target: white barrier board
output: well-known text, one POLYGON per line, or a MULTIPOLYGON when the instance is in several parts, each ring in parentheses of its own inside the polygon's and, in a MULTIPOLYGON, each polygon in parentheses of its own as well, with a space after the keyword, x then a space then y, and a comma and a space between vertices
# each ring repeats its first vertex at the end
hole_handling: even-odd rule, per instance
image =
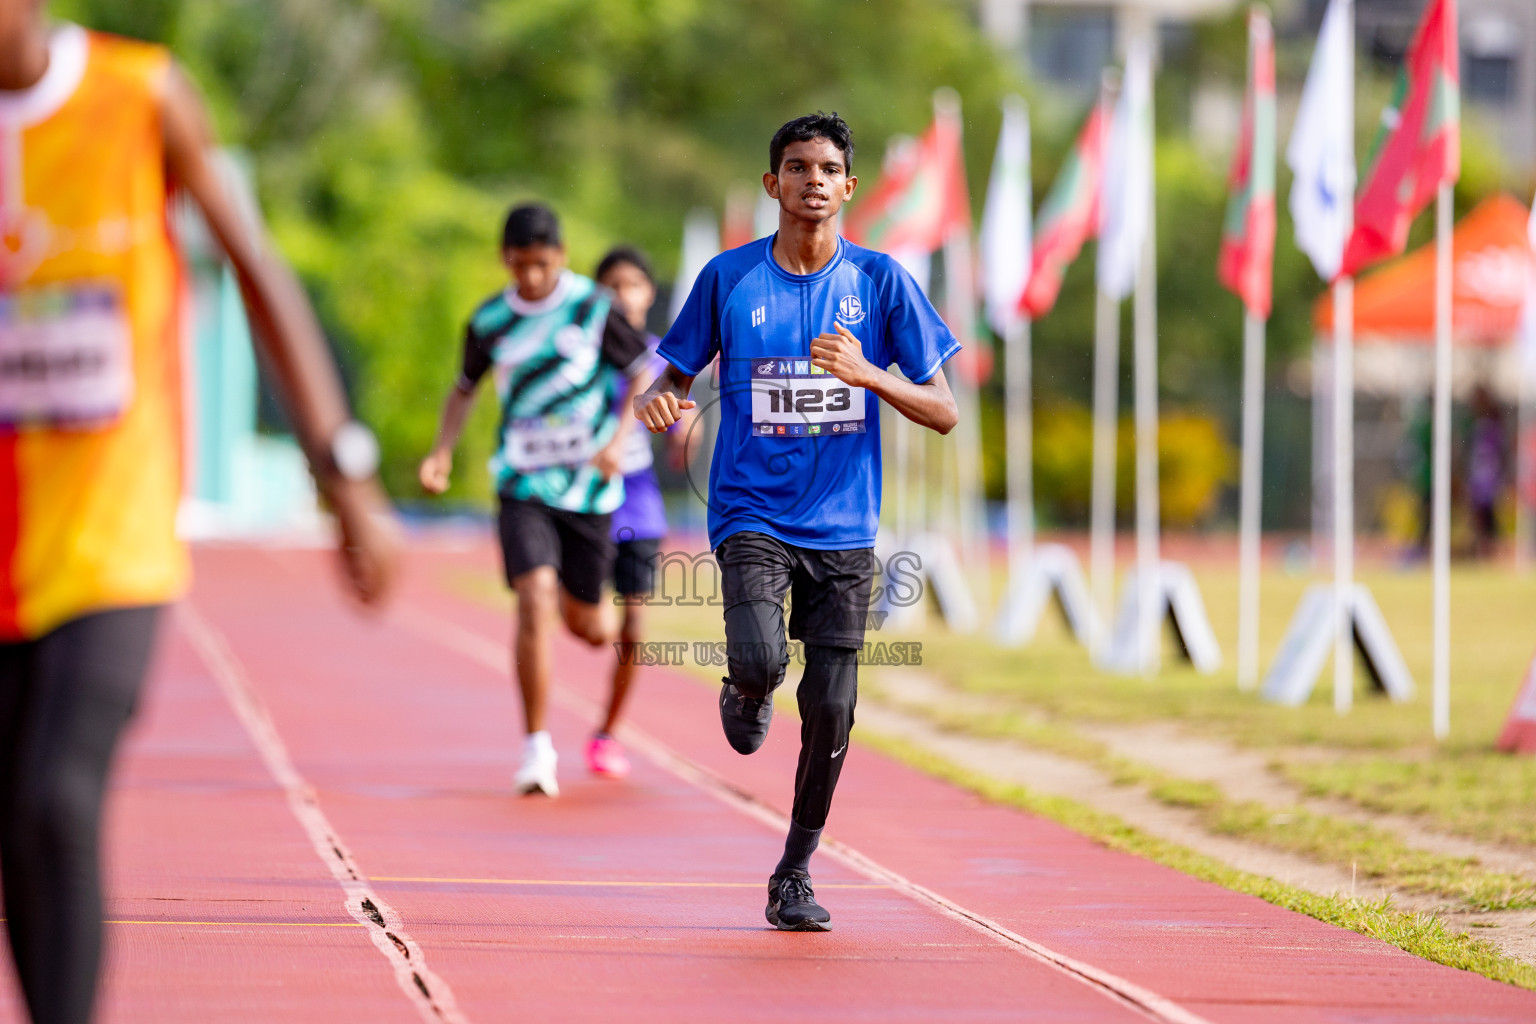
MULTIPOLYGON (((889 575, 893 570, 893 559, 900 560, 897 568, 902 574, 916 579, 924 591, 933 593, 940 614, 949 628, 957 632, 974 632, 979 626, 979 613, 954 547, 946 537, 932 533, 915 535, 901 548, 898 542, 887 543, 883 536, 877 539, 876 554, 889 575)), ((885 585, 871 610, 882 614, 881 620, 886 626, 908 625, 922 614, 922 599, 897 605, 893 588, 885 585)))
POLYGON ((1155 587, 1156 614, 1143 617, 1140 612, 1140 588, 1134 571, 1127 573, 1110 641, 1100 661, 1100 667, 1126 674, 1139 674, 1146 661, 1146 653, 1158 644, 1164 621, 1171 625, 1182 657, 1198 671, 1207 674, 1217 671, 1221 663, 1221 654, 1196 582, 1186 565, 1174 562, 1161 562, 1155 587))
MULTIPOLYGON (((1335 624, 1335 587, 1322 582, 1307 589, 1261 687, 1260 695, 1266 700, 1294 706, 1304 703, 1310 696, 1334 646, 1335 624)), ((1367 587, 1356 583, 1349 591, 1350 623, 1354 644, 1362 658, 1372 686, 1396 702, 1410 699, 1414 691, 1413 681, 1381 613, 1367 587)))
POLYGON ((1056 543, 1036 546, 1030 559, 1019 573, 1012 575, 1001 605, 995 627, 996 641, 1007 646, 1020 646, 1032 640, 1053 596, 1076 640, 1088 646, 1097 629, 1097 615, 1077 556, 1070 548, 1056 543))

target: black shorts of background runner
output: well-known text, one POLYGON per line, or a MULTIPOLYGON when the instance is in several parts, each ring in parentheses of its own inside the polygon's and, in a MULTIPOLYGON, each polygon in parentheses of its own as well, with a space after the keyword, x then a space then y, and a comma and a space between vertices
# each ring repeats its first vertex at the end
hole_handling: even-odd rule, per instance
POLYGON ((857 660, 864 641, 875 563, 872 549, 825 551, 792 546, 766 534, 748 531, 730 535, 716 551, 721 577, 730 682, 751 698, 768 695, 783 682, 788 660, 783 604, 786 593, 791 601, 787 636, 805 644, 805 669, 797 690, 802 736, 791 820, 806 830, 819 830, 825 824, 853 725, 857 693, 857 660))
POLYGON ((611 514, 573 512, 549 507, 539 502, 502 497, 498 522, 505 574, 509 587, 521 575, 540 566, 553 566, 559 574, 562 586, 576 600, 591 604, 599 602, 613 562, 614 548, 610 536, 611 514))
POLYGON ((615 595, 639 598, 649 596, 654 592, 660 545, 660 538, 636 538, 617 541, 613 575, 615 595))
POLYGON ((103 917, 99 846, 102 802, 109 767, 122 729, 133 713, 153 644, 160 608, 147 607, 108 611, 78 618, 33 641, 0 644, 0 870, 7 930, 19 980, 34 1024, 84 1024, 91 1019, 102 947, 103 917))

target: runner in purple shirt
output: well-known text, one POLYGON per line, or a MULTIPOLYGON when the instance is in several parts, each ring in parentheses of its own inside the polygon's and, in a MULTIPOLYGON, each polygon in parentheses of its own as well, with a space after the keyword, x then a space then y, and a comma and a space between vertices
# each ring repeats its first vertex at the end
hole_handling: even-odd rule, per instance
MULTIPOLYGON (((661 489, 654 469, 650 433, 633 431, 620 457, 620 472, 624 475, 625 500, 613 514, 611 528, 616 547, 614 570, 614 595, 623 612, 610 698, 603 723, 587 745, 587 761, 591 772, 620 778, 629 772, 629 761, 613 733, 637 669, 635 653, 643 635, 643 612, 646 601, 653 591, 661 541, 668 532, 661 489)), ((633 326, 642 331, 657 294, 647 259, 636 248, 620 247, 611 250, 600 262, 594 275, 598 283, 613 293, 616 305, 633 326)), ((687 424, 679 424, 666 436, 670 458, 680 464, 685 456, 687 424)), ((660 339, 650 333, 645 334, 653 359, 649 377, 655 378, 667 364, 654 354, 660 339)), ((619 395, 615 409, 623 415, 624 397, 619 395)))

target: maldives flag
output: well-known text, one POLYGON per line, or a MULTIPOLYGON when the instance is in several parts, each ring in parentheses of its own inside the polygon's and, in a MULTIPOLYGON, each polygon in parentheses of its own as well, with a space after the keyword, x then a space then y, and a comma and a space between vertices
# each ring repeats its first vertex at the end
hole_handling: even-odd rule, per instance
POLYGON ((1079 253, 1085 241, 1096 235, 1098 229, 1107 116, 1102 102, 1095 104, 1045 199, 1034 225, 1034 241, 1029 282, 1019 306, 1030 319, 1037 319, 1049 312, 1057 299, 1065 269, 1079 253))
POLYGON ((1218 280, 1239 296, 1251 314, 1266 319, 1271 309, 1273 256, 1276 231, 1275 196, 1275 70, 1273 32, 1267 13, 1256 7, 1249 16, 1249 80, 1239 147, 1235 154, 1229 181, 1230 194, 1218 263, 1218 280))
POLYGON ((908 153, 888 164, 872 191, 858 202, 845 222, 845 234, 856 243, 885 252, 908 251, 934 252, 941 248, 952 231, 968 229, 971 222, 969 194, 965 177, 958 112, 939 107, 927 132, 908 153))
POLYGON ((1341 274, 1353 275, 1372 263, 1404 251, 1411 222, 1435 195, 1439 185, 1456 181, 1460 170, 1459 121, 1459 66, 1456 0, 1431 0, 1412 42, 1392 100, 1382 117, 1382 126, 1364 186, 1356 203, 1355 225, 1344 256, 1341 274))

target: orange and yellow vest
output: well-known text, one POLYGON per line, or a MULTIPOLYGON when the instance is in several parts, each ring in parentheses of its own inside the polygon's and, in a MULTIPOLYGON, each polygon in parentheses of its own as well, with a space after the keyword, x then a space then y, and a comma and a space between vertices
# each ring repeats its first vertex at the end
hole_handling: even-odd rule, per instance
POLYGON ((189 582, 189 558, 174 526, 183 483, 181 274, 167 219, 168 197, 161 123, 162 97, 172 61, 165 49, 64 25, 53 34, 47 71, 29 90, 0 92, 0 641, 37 637, 70 620, 100 610, 162 603, 180 596, 189 582))

